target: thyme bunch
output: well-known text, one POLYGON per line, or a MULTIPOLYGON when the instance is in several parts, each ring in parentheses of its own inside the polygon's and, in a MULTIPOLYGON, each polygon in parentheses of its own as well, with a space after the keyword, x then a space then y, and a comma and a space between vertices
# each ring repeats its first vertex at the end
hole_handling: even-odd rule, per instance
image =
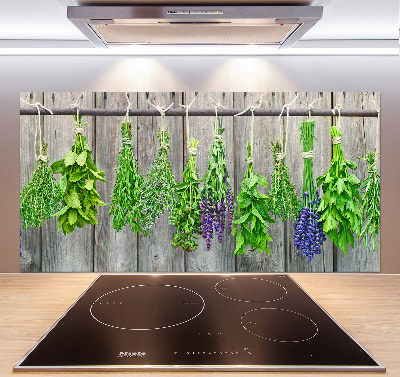
POLYGON ((201 232, 201 220, 199 202, 200 204, 200 195, 198 169, 195 160, 197 144, 200 142, 192 137, 189 147, 192 152, 183 171, 183 183, 175 185, 175 192, 177 196, 176 206, 171 213, 171 218, 177 232, 170 243, 175 247, 181 247, 186 252, 195 251, 198 245, 196 239, 201 238, 198 236, 201 232))
POLYGON ((63 174, 58 183, 62 196, 62 209, 53 215, 58 217, 58 228, 65 234, 70 234, 74 231, 76 227, 83 228, 84 224, 88 224, 93 225, 98 223, 96 217, 97 211, 96 206, 103 206, 107 204, 102 202, 96 188, 95 181, 100 181, 107 182, 104 171, 99 171, 93 162, 86 137, 82 135, 83 128, 87 123, 82 124, 82 116, 73 116, 77 123, 75 128, 76 132, 75 143, 62 159, 55 162, 51 165, 52 170, 54 174, 63 174))
POLYGON ((208 168, 205 177, 201 180, 205 182, 201 192, 202 200, 200 204, 202 228, 201 229, 203 238, 206 239, 207 250, 210 250, 211 242, 214 232, 218 235, 218 241, 222 243, 222 236, 225 229, 225 219, 228 214, 228 220, 226 226, 228 234, 230 235, 233 218, 233 212, 234 208, 232 191, 230 185, 230 181, 225 158, 225 147, 222 141, 222 135, 224 131, 222 127, 222 117, 219 117, 214 123, 214 140, 210 148, 208 168))
POLYGON ((270 213, 274 215, 275 218, 280 218, 284 221, 291 217, 296 218, 300 210, 300 201, 296 194, 294 185, 291 183, 288 169, 284 162, 282 145, 278 139, 275 143, 271 142, 272 145, 271 150, 273 154, 274 162, 274 168, 271 180, 271 187, 268 193, 269 199, 269 207, 270 213))
POLYGON ((132 231, 141 232, 136 222, 138 215, 135 208, 139 198, 139 190, 143 183, 143 178, 139 172, 138 165, 133 153, 134 148, 131 144, 132 132, 132 123, 128 122, 124 122, 121 126, 122 140, 122 148, 117 157, 118 164, 115 170, 117 174, 116 180, 113 188, 112 199, 109 213, 112 217, 112 227, 118 232, 126 225, 130 225, 132 231))
POLYGON ((363 182, 361 189, 364 191, 362 199, 362 205, 363 221, 359 235, 360 242, 364 241, 364 246, 367 247, 371 239, 373 240, 372 250, 375 251, 380 229, 380 175, 377 169, 377 157, 380 153, 368 151, 366 157, 360 159, 367 163, 367 167, 368 175, 363 182))
MULTIPOLYGON (((157 158, 153 161, 151 170, 146 177, 139 191, 139 200, 137 206, 138 214, 137 223, 140 228, 142 233, 146 236, 150 234, 150 229, 154 224, 156 220, 166 209, 172 211, 176 204, 175 187, 177 183, 173 174, 167 154, 169 147, 170 136, 168 131, 160 131, 157 136, 160 143, 160 147, 158 151, 157 158)), ((172 225, 172 220, 170 216, 170 222, 172 225)))
POLYGON ((264 195, 258 191, 257 186, 268 187, 267 179, 259 174, 254 174, 251 147, 249 141, 247 144, 247 158, 248 166, 244 175, 244 178, 241 184, 240 192, 237 198, 238 207, 236 212, 232 234, 236 234, 236 245, 235 254, 243 254, 245 257, 245 249, 248 244, 253 251, 266 252, 270 255, 270 250, 266 243, 273 240, 267 232, 268 224, 277 222, 271 218, 269 214, 268 201, 268 196, 264 195))
POLYGON ((362 199, 359 192, 360 180, 354 175, 348 173, 348 168, 355 170, 357 167, 354 162, 345 160, 340 139, 343 134, 335 125, 330 128, 331 135, 334 141, 332 162, 329 170, 323 175, 317 178, 318 187, 322 185, 324 195, 318 208, 321 213, 321 218, 324 222, 323 227, 324 231, 334 243, 347 255, 347 244, 350 244, 354 248, 354 237, 353 233, 360 234, 360 228, 362 221, 362 216, 361 205, 362 199))
POLYGON ((60 207, 59 203, 61 200, 61 193, 59 188, 55 181, 52 171, 48 164, 47 153, 47 144, 43 143, 41 147, 41 154, 37 162, 37 166, 29 182, 24 186, 22 191, 20 194, 20 218, 22 222, 22 229, 24 230, 29 227, 38 227, 42 226, 44 220, 49 220, 54 212, 58 211, 60 207))

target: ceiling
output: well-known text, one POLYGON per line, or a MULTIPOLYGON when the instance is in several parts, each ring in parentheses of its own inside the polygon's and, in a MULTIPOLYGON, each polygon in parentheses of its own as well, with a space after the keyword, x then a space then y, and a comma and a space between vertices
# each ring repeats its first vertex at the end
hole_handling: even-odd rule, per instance
MULTIPOLYGON (((327 46, 334 40, 339 41, 358 41, 364 44, 366 40, 373 41, 399 40, 399 0, 320 0, 309 1, 297 0, 278 0, 279 3, 298 3, 324 6, 324 14, 322 19, 309 31, 302 37, 300 41, 318 41, 321 47, 326 42, 327 46)), ((34 47, 36 43, 46 41, 52 42, 52 47, 64 47, 66 41, 70 43, 69 47, 80 46, 87 40, 82 34, 66 17, 66 6, 70 5, 103 3, 107 0, 0 0, 1 6, 0 21, 2 26, 0 32, 0 49, 14 47, 34 47)), ((168 2, 164 0, 141 0, 141 4, 154 2, 163 3, 168 2)), ((255 0, 251 3, 265 3, 278 2, 272 0, 255 0)), ((241 0, 221 0, 217 3, 237 3, 241 0)), ((200 1, 190 0, 178 0, 173 2, 197 3, 200 1)), ((107 3, 125 3, 129 0, 107 1, 107 3)), ((85 44, 86 48, 91 46, 85 44)))

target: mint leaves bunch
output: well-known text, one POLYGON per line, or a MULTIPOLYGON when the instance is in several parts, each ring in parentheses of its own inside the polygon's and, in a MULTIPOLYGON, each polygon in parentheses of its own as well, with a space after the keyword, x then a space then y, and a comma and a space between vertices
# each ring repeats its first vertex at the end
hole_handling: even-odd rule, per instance
POLYGON ((62 209, 53 215, 58 217, 58 228, 65 234, 70 234, 74 231, 76 227, 83 228, 84 224, 88 224, 93 225, 98 223, 96 217, 97 211, 96 206, 103 206, 107 204, 102 202, 96 188, 95 181, 100 181, 107 182, 104 176, 104 171, 99 171, 93 162, 86 138, 82 135, 83 127, 88 123, 82 124, 82 116, 74 116, 77 123, 76 128, 76 132, 75 143, 62 159, 53 163, 51 167, 54 174, 63 174, 58 183, 62 197, 62 209))
POLYGON ((347 255, 347 244, 354 248, 354 237, 353 233, 359 234, 362 221, 362 212, 361 207, 362 199, 359 192, 360 184, 360 180, 354 175, 348 173, 348 168, 355 170, 357 167, 354 162, 345 160, 341 143, 341 138, 344 133, 335 126, 331 126, 330 131, 333 142, 333 155, 331 165, 328 171, 323 175, 317 178, 318 186, 322 186, 324 194, 318 209, 321 213, 321 219, 324 223, 323 230, 336 245, 347 255))
POLYGON ((189 149, 191 153, 183 172, 183 183, 175 185, 175 191, 177 198, 176 205, 171 212, 170 216, 177 232, 170 243, 175 247, 181 247, 186 252, 195 251, 198 245, 196 239, 200 238, 201 228, 201 219, 199 206, 201 195, 199 187, 198 169, 195 160, 197 144, 200 142, 192 137, 189 149))
POLYGON ((139 198, 139 190, 143 183, 143 177, 140 175, 137 163, 133 153, 134 149, 131 144, 132 132, 131 133, 132 125, 129 121, 121 124, 122 142, 122 148, 117 157, 118 164, 115 169, 117 174, 116 181, 113 188, 112 199, 109 213, 112 217, 112 227, 118 232, 126 225, 130 225, 132 231, 141 232, 137 224, 136 217, 139 216, 135 208, 139 198))
POLYGON ((240 192, 237 198, 238 207, 236 212, 232 234, 236 236, 236 245, 235 254, 242 254, 245 256, 246 248, 249 244, 253 251, 266 252, 271 253, 267 243, 272 240, 271 236, 267 233, 268 224, 277 222, 270 217, 268 205, 269 201, 267 196, 258 191, 258 185, 268 187, 267 179, 259 174, 254 174, 251 146, 249 142, 247 144, 247 159, 248 165, 241 186, 240 192))
POLYGON ((54 212, 58 211, 60 206, 59 203, 61 200, 61 193, 59 188, 55 181, 52 171, 48 164, 47 151, 47 144, 43 143, 41 147, 41 153, 38 159, 36 168, 29 182, 24 186, 22 191, 20 194, 20 217, 22 224, 22 229, 24 230, 29 227, 41 227, 44 220, 49 220, 54 212))

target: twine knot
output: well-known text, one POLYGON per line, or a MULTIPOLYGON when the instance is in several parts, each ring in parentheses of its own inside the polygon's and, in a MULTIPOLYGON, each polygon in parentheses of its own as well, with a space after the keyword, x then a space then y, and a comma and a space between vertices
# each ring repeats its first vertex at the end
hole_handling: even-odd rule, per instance
POLYGON ((284 159, 285 157, 285 153, 277 152, 275 155, 276 160, 279 161, 284 159))
POLYGON ((222 135, 218 134, 214 134, 213 140, 215 141, 219 141, 222 142, 223 138, 222 140, 222 135))
POLYGON ((250 164, 251 163, 253 163, 253 159, 251 155, 250 157, 246 158, 245 161, 250 164))
POLYGON ((160 148, 163 149, 168 150, 169 148, 169 144, 164 142, 163 140, 160 144, 160 148))
POLYGON ((128 145, 132 144, 131 143, 131 139, 129 138, 124 138, 123 136, 122 141, 122 143, 128 145))
POLYGON ((83 128, 79 126, 76 126, 75 129, 75 133, 78 134, 82 134, 83 132, 83 128))
POLYGON ((41 153, 38 157, 38 160, 40 160, 46 163, 47 163, 49 159, 48 158, 46 155, 42 154, 41 153))
POLYGON ((332 138, 332 142, 334 145, 339 144, 341 144, 341 138, 339 135, 338 137, 334 137, 332 138))
POLYGON ((305 159, 312 159, 314 156, 314 154, 312 150, 310 151, 304 152, 302 153, 302 157, 305 159))
POLYGON ((197 155, 197 148, 190 148, 189 146, 189 154, 195 156, 197 155))

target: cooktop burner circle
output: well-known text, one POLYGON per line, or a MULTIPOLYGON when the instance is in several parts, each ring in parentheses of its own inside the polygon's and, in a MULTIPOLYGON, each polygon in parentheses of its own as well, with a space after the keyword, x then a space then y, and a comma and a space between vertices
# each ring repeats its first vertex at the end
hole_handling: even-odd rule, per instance
POLYGON ((315 337, 318 333, 318 326, 312 319, 303 314, 290 310, 279 308, 256 308, 244 313, 241 318, 241 323, 244 329, 256 336, 264 339, 276 342, 302 342, 307 341, 315 337))
POLYGON ((218 294, 226 298, 236 301, 248 303, 257 302, 274 302, 283 299, 287 294, 286 288, 282 285, 273 281, 265 279, 252 277, 252 278, 242 278, 229 278, 216 283, 215 288, 218 294))
POLYGON ((112 328, 126 330, 157 330, 166 329, 182 325, 198 317, 203 311, 205 306, 205 302, 202 296, 193 290, 179 286, 166 284, 168 285, 134 285, 120 288, 107 292, 96 299, 90 306, 90 314, 96 321, 105 326, 112 328))

